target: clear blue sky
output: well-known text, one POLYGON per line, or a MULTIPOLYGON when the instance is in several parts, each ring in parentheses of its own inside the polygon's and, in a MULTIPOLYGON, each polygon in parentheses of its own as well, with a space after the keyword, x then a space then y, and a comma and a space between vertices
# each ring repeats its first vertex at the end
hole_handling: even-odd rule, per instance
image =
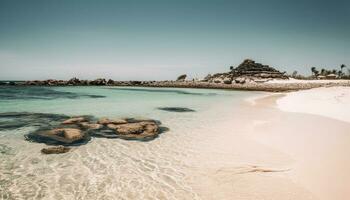
POLYGON ((344 63, 350 67, 350 1, 340 0, 329 1, 315 0, 232 0, 228 1, 218 0, 185 0, 164 1, 142 0, 138 1, 128 0, 123 1, 89 0, 0 0, 0 79, 39 79, 54 78, 67 79, 74 76, 89 79, 99 77, 112 78, 116 80, 138 79, 145 80, 174 79, 178 74, 186 73, 193 77, 200 77, 210 73, 227 71, 230 65, 236 66, 245 58, 251 58, 263 63, 274 66, 283 71, 297 71, 310 74, 310 66, 323 67, 336 67, 344 63))

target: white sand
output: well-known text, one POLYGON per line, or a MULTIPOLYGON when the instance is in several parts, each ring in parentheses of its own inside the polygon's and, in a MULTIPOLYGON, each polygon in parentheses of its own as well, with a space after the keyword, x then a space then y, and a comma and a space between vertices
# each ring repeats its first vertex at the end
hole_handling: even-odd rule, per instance
POLYGON ((282 83, 280 84, 289 83, 350 83, 350 80, 338 80, 340 79, 334 80, 303 80, 291 78, 285 80, 275 79, 265 82, 268 83, 282 83))
POLYGON ((284 111, 293 112, 297 112, 320 115, 348 122, 350 122, 350 87, 330 87, 328 88, 317 88, 313 89, 289 93, 284 97, 276 101, 279 108, 284 111))

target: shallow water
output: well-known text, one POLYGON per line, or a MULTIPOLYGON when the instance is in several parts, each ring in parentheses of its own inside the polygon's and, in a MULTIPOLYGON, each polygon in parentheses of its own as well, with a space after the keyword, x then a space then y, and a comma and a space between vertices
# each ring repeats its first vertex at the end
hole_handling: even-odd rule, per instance
POLYGON ((36 129, 38 122, 18 120, 7 118, 0 118, 0 143, 0 193, 2 199, 199 199, 198 195, 193 189, 189 181, 196 162, 204 158, 198 159, 200 146, 210 145, 208 138, 214 137, 208 132, 198 131, 209 129, 216 124, 233 117, 237 117, 235 111, 244 99, 256 93, 250 92, 197 89, 185 89, 110 87, 54 87, 46 88, 40 87, 10 88, 0 87, 0 113, 11 112, 19 112, 76 115, 91 115, 97 117, 139 117, 159 120, 171 131, 161 134, 159 138, 149 142, 129 141, 118 139, 94 138, 86 145, 75 147, 69 153, 58 155, 41 155, 40 150, 45 144, 32 143, 24 140, 24 135, 36 129), (195 110, 195 112, 167 112, 157 109, 160 107, 180 107, 195 110), (6 127, 10 119, 16 123, 28 123, 24 126, 6 127))

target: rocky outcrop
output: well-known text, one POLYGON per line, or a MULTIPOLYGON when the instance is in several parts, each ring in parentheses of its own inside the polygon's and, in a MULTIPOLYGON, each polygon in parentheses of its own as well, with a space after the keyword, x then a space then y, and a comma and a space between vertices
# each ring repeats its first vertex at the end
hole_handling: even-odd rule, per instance
POLYGON ((181 82, 185 81, 185 80, 187 76, 188 75, 185 74, 181 75, 178 77, 176 81, 180 81, 181 82))
POLYGON ((63 145, 59 145, 61 146, 53 147, 44 148, 40 151, 44 154, 59 154, 66 153, 71 150, 70 149, 70 148, 62 146, 63 145))
POLYGON ((231 71, 226 73, 218 73, 213 75, 209 75, 203 79, 203 82, 206 82, 219 84, 223 83, 226 84, 230 84, 234 83, 239 84, 243 84, 247 82, 253 81, 254 82, 259 82, 262 78, 263 80, 274 79, 288 79, 284 72, 281 72, 267 65, 265 65, 261 64, 249 59, 245 59, 237 68, 231 67, 231 71))
POLYGON ((271 78, 284 79, 288 79, 288 78, 285 74, 285 72, 281 72, 270 66, 261 64, 249 59, 245 59, 238 67, 232 69, 230 73, 234 77, 239 77, 246 76, 244 77, 264 78, 262 79, 271 78))

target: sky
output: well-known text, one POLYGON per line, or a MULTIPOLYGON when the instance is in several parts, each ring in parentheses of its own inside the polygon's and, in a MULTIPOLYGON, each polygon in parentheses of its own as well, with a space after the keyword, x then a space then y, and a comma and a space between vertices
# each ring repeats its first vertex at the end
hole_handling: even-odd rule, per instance
POLYGON ((102 77, 117 80, 157 80, 174 79, 181 74, 187 74, 191 77, 201 78, 210 73, 224 72, 229 70, 229 66, 238 66, 246 57, 290 73, 296 70, 302 74, 311 74, 310 67, 327 68, 338 68, 342 64, 350 65, 350 0, 340 0, 327 1, 319 0, 195 0, 181 0, 167 1, 143 0, 139 1, 131 0, 29 0, 0 0, 0 80, 57 79, 68 79, 72 77, 91 79, 102 77))

